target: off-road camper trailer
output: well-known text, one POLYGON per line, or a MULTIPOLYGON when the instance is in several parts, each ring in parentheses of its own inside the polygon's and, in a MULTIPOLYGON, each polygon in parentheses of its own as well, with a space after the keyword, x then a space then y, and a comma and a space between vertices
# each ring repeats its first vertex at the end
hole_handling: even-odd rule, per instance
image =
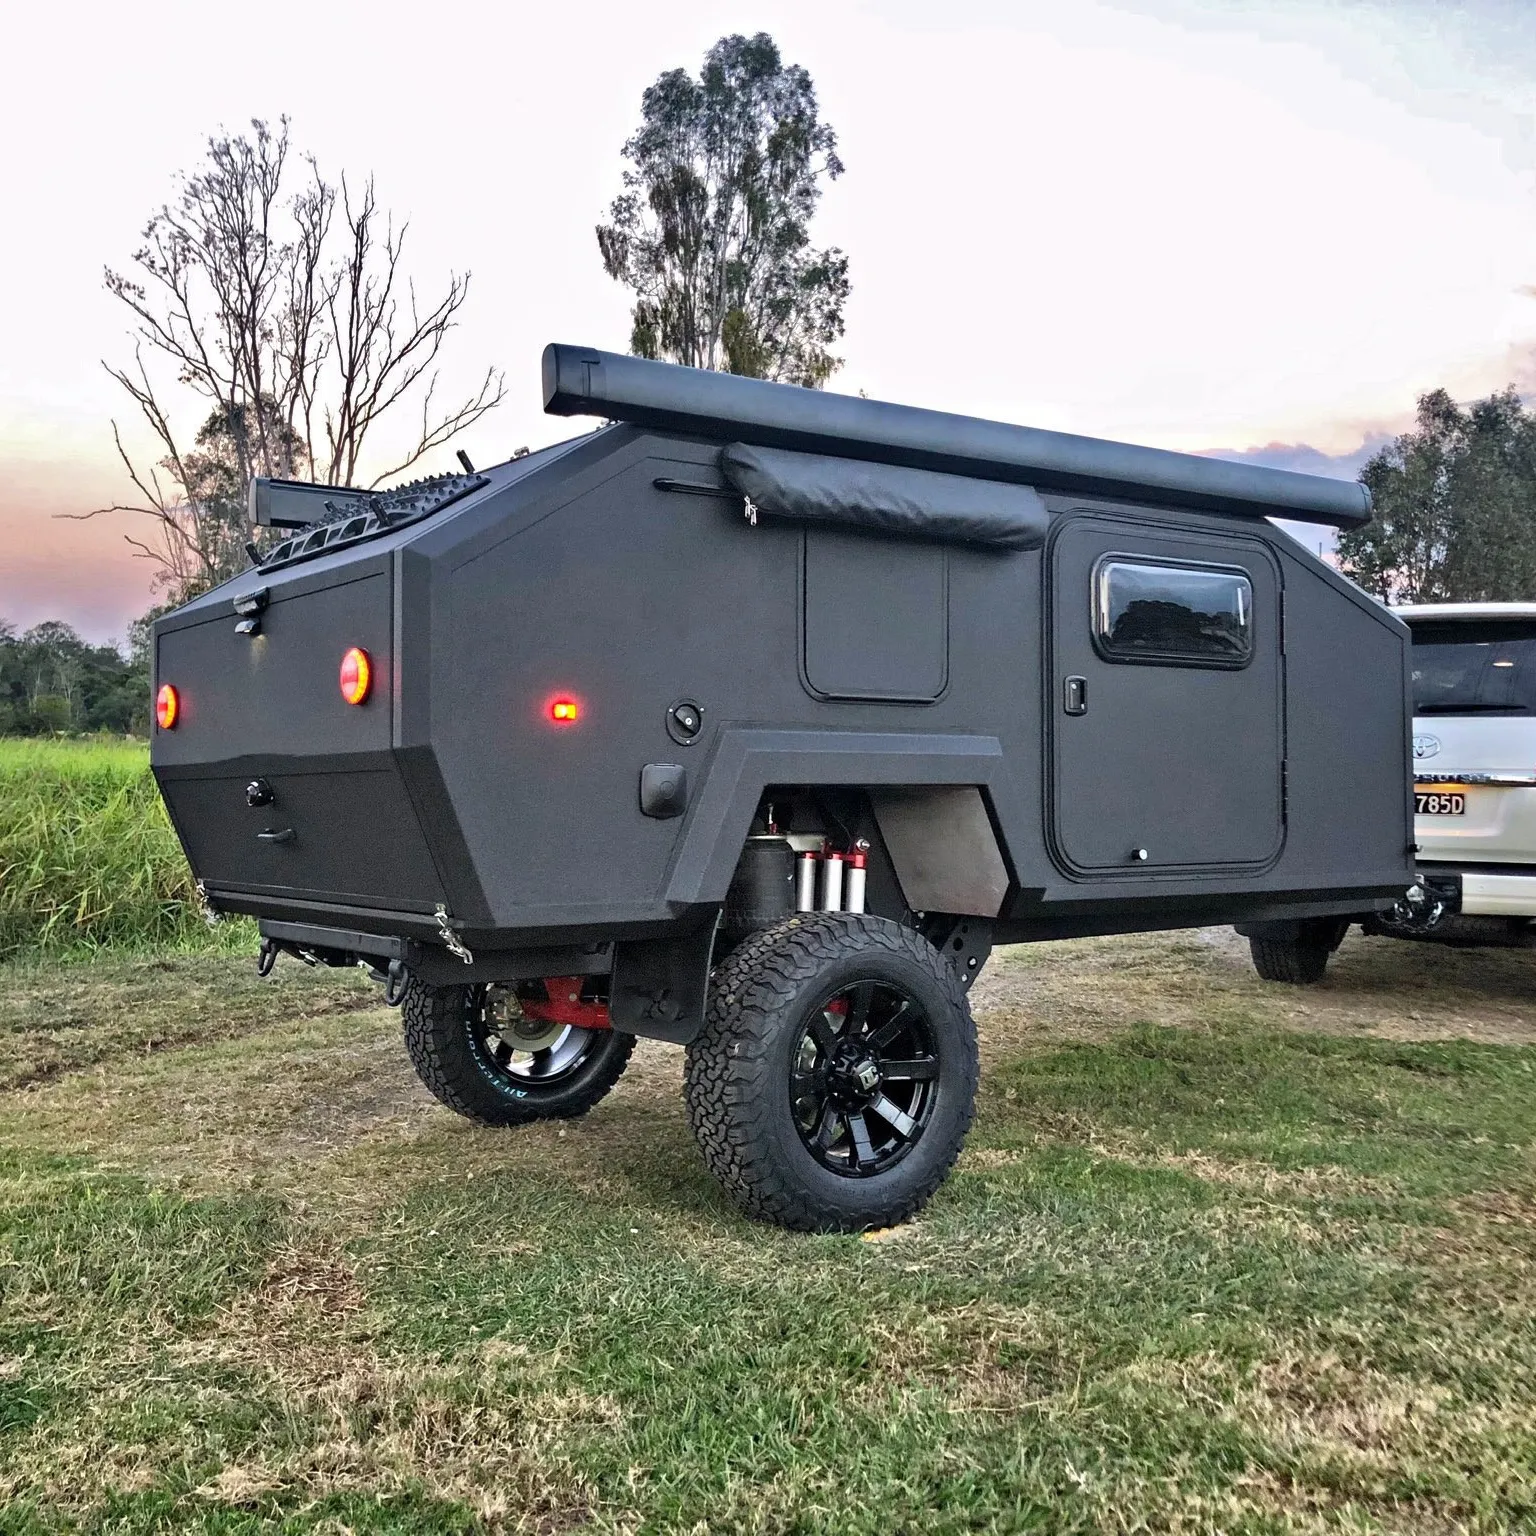
POLYGON ((1351 526, 1370 514, 1355 485, 552 346, 543 357, 546 409, 607 420, 599 429, 502 465, 376 494, 258 481, 255 519, 292 530, 248 572, 156 622, 154 773, 210 905, 261 919, 264 953, 371 966, 403 1005, 410 1053, 428 1086, 455 1109, 492 1124, 582 1112, 618 1078, 636 1034, 688 1045, 688 1105, 707 1161, 746 1211, 799 1228, 854 1228, 901 1220, 939 1185, 969 1124, 977 1058, 965 991, 994 943, 1208 923, 1312 925, 1388 904, 1411 881, 1406 628, 1266 520, 1275 514, 1351 526))

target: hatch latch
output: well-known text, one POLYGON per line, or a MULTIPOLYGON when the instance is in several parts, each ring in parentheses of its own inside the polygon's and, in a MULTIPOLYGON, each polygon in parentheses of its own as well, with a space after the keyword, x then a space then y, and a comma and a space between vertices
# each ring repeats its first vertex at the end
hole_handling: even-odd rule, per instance
POLYGON ((447 949, 466 965, 473 965, 473 954, 452 927, 452 921, 444 903, 438 903, 434 914, 437 922, 440 936, 447 949))

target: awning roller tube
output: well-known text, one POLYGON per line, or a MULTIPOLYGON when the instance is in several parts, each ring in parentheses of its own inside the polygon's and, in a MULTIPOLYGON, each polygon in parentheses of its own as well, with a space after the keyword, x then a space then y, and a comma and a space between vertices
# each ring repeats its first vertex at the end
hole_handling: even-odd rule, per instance
POLYGON ((558 415, 591 415, 730 442, 838 455, 1032 485, 1039 489, 1128 499, 1250 517, 1280 516, 1348 528, 1369 522, 1371 504, 1367 488, 1354 482, 1032 428, 700 370, 564 344, 550 344, 542 357, 545 412, 558 415))

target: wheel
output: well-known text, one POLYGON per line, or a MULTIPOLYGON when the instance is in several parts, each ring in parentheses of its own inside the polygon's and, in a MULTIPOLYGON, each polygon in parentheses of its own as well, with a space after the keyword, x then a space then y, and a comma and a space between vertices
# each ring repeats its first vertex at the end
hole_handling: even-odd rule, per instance
POLYGON ((523 1015, 511 986, 428 986, 412 980, 402 1004, 405 1044, 421 1082, 447 1107, 480 1124, 502 1126, 581 1115, 601 1101, 623 1072, 634 1045, 634 1037, 620 1032, 532 1021, 523 1015))
POLYGON ((1252 937, 1249 941, 1254 966, 1259 976, 1266 981, 1297 984, 1313 984, 1322 980, 1332 947, 1326 940, 1303 939, 1288 941, 1252 937))
POLYGON ((692 1127, 709 1167, 745 1214, 800 1231, 854 1231, 902 1223, 924 1204, 950 1171, 972 1120, 978 1072, 976 1034, 961 978, 945 958, 919 935, 886 918, 825 912, 792 917, 745 940, 716 971, 704 1028, 688 1050, 684 1093, 692 1127))

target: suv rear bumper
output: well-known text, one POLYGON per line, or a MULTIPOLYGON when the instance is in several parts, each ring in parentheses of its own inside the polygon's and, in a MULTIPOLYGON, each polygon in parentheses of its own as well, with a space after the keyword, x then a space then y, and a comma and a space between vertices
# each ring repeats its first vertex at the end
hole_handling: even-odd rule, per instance
POLYGON ((1455 900, 1446 904, 1451 911, 1469 915, 1536 918, 1536 867, 1513 865, 1506 870, 1483 865, 1473 869, 1420 861, 1419 870, 1420 879, 1438 893, 1454 888, 1455 900))

